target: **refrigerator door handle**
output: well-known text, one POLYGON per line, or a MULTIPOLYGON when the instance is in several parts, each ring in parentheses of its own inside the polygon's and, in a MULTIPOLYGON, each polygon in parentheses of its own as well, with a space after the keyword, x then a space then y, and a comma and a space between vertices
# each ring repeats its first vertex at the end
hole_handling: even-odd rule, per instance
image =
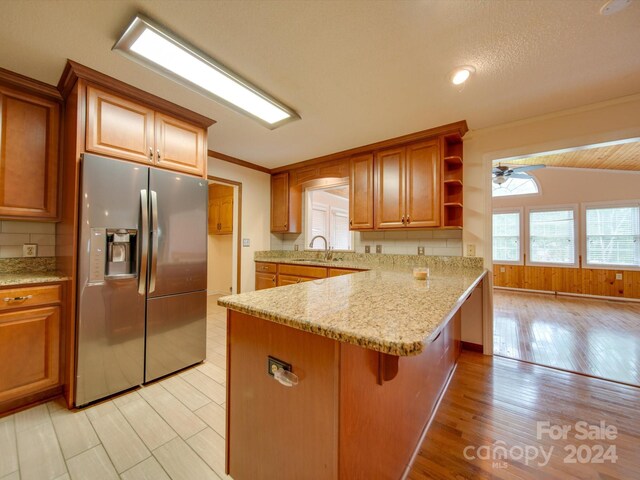
POLYGON ((151 234, 152 238, 151 261, 151 271, 149 283, 149 294, 155 291, 157 271, 158 245, 158 218, 157 197, 157 193, 151 189, 151 234))
POLYGON ((147 266, 148 262, 148 244, 149 230, 148 207, 148 200, 147 189, 140 190, 141 227, 141 256, 139 274, 139 280, 138 291, 139 295, 146 295, 146 290, 147 266))

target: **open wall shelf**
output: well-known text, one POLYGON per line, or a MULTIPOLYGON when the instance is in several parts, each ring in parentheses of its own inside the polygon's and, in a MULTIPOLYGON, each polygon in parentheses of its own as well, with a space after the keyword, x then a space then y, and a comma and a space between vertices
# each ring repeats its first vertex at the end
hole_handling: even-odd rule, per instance
POLYGON ((442 223, 443 227, 462 228, 463 224, 463 148, 461 136, 454 134, 443 138, 442 184, 442 200, 443 208, 442 215, 443 219, 442 223))

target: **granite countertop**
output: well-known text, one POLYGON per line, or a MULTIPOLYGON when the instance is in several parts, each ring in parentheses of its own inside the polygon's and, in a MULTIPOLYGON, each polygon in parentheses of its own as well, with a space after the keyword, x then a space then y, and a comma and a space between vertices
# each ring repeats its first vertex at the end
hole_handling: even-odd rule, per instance
POLYGON ((68 277, 57 272, 50 272, 9 273, 0 273, 0 287, 11 286, 17 286, 25 284, 34 284, 45 283, 60 282, 68 280, 68 277))
MULTIPOLYGON (((322 262, 318 265, 370 270, 341 276, 315 280, 293 285, 222 297, 218 301, 218 305, 247 314, 388 354, 403 356, 418 355, 438 333, 446 320, 451 317, 486 274, 486 270, 478 266, 445 265, 431 266, 429 280, 417 280, 412 277, 412 265, 406 263, 402 265, 331 261, 327 263, 322 262)), ((315 265, 313 262, 296 262, 288 258, 263 256, 255 261, 315 265)))

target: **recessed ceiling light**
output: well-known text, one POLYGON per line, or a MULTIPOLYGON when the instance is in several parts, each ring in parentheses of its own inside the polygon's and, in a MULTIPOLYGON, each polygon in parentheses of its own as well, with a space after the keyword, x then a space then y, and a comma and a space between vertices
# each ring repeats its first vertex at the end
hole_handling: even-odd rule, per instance
POLYGON ((453 70, 450 75, 450 81, 455 85, 461 85, 465 83, 475 71, 475 68, 471 66, 461 66, 453 70))
POLYGON ((141 15, 137 15, 116 43, 113 48, 149 68, 169 78, 257 120, 268 128, 273 129, 300 117, 296 112, 259 89, 174 34, 141 15))
POLYGON ((619 12, 629 6, 632 0, 609 0, 602 6, 600 10, 600 14, 605 16, 612 15, 619 12))

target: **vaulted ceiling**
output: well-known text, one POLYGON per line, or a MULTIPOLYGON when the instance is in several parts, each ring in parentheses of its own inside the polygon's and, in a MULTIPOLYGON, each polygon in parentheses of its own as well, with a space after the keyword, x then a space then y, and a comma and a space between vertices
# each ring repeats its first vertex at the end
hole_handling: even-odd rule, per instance
POLYGON ((543 164, 549 167, 583 168, 594 169, 640 171, 640 141, 590 148, 579 149, 552 154, 494 162, 494 164, 515 165, 530 165, 543 164))
POLYGON ((464 119, 475 129, 640 92, 640 2, 634 2, 620 14, 602 17, 598 12, 605 0, 543 0, 319 1, 97 0, 3 0, 0 4, 0 66, 55 85, 67 57, 219 121, 209 132, 210 148, 271 168, 464 119), (136 12, 143 12, 298 111, 303 119, 272 131, 237 113, 152 72, 110 50, 115 41, 136 12), (454 67, 469 64, 478 71, 462 91, 452 87, 447 76, 454 67))

